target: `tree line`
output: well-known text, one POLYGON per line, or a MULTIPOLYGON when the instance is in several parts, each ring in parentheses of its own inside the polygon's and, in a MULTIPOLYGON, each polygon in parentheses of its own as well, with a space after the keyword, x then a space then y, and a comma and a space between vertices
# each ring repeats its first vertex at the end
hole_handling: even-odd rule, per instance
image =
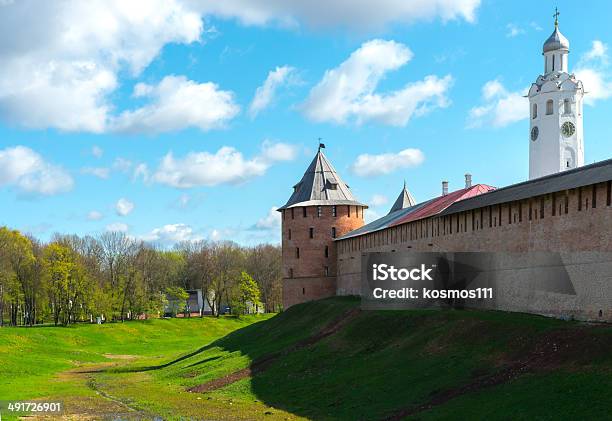
POLYGON ((40 323, 68 324, 95 320, 100 317, 110 321, 120 321, 161 315, 168 303, 167 296, 184 298, 184 290, 200 288, 214 315, 218 316, 223 304, 239 312, 245 311, 247 303, 262 305, 266 312, 281 311, 281 247, 270 245, 260 245, 253 247, 243 247, 231 242, 186 242, 178 244, 170 251, 132 238, 120 232, 106 232, 98 236, 54 235, 48 244, 14 230, 0 226, 0 327, 4 324, 33 326, 40 323))

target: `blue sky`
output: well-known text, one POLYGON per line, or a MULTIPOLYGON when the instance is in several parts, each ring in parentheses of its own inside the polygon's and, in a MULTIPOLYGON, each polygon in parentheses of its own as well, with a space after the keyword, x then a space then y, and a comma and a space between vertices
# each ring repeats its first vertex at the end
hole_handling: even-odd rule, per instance
POLYGON ((552 31, 554 6, 560 7, 560 29, 570 41, 570 69, 584 80, 588 101, 584 113, 586 163, 611 158, 606 115, 612 114, 612 86, 607 49, 612 33, 608 22, 612 7, 608 2, 448 1, 381 1, 375 9, 365 1, 327 3, 230 0, 222 3, 178 0, 158 3, 70 2, 0 2, 0 223, 48 240, 54 232, 94 234, 113 229, 168 246, 179 240, 230 239, 245 244, 279 241, 279 221, 272 207, 283 205, 315 153, 319 137, 323 137, 327 155, 360 200, 372 205, 368 219, 387 212, 405 180, 418 202, 439 195, 441 179, 449 179, 451 191, 462 186, 464 172, 472 173, 475 182, 501 186, 525 180, 528 172, 528 108, 522 95, 543 69, 542 44, 552 31))

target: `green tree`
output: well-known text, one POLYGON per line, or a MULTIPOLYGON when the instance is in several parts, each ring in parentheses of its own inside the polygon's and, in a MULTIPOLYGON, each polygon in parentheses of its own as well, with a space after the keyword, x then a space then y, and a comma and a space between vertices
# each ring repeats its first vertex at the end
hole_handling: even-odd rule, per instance
POLYGON ((85 268, 80 260, 80 256, 68 247, 58 243, 51 243, 45 249, 43 255, 43 265, 49 293, 50 302, 52 306, 53 320, 56 325, 60 323, 66 325, 73 323, 77 320, 76 315, 82 315, 83 304, 87 302, 86 297, 89 292, 85 268))
POLYGON ((250 275, 242 270, 238 287, 238 307, 235 311, 240 314, 246 314, 252 311, 256 311, 261 304, 260 301, 260 290, 258 285, 250 275))
POLYGON ((35 259, 32 242, 18 231, 1 227, 0 232, 0 248, 2 269, 0 274, 2 281, 1 287, 3 298, 3 308, 6 302, 9 306, 9 317, 11 325, 17 325, 19 321, 30 326, 36 322, 35 315, 36 299, 39 293, 34 284, 34 270, 35 259))
POLYGON ((188 299, 189 295, 182 287, 175 286, 171 286, 166 288, 166 293, 172 315, 176 315, 180 311, 184 309, 186 304, 186 300, 188 299))

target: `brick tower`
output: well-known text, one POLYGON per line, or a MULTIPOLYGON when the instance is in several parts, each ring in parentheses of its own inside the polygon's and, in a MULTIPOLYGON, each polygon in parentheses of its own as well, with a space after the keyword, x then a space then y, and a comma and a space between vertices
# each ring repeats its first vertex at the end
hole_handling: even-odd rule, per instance
POLYGON ((283 277, 283 305, 286 309, 294 304, 336 295, 336 248, 334 239, 364 225, 364 210, 367 206, 357 201, 353 196, 348 186, 339 176, 320 148, 300 181, 293 187, 294 191, 286 204, 278 209, 282 214, 282 255, 283 277))

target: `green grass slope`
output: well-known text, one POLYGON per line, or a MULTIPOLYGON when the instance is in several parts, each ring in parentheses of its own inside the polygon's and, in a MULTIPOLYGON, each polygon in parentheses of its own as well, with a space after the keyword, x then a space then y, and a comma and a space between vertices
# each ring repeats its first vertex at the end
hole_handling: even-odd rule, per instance
POLYGON ((307 341, 332 321, 359 305, 356 299, 334 298, 293 307, 284 313, 265 322, 245 327, 199 350, 188 358, 160 369, 153 375, 161 381, 173 383, 189 388, 211 382, 273 356, 271 360, 245 377, 218 384, 203 395, 210 399, 231 399, 235 402, 261 401, 284 412, 311 419, 535 419, 609 418, 612 401, 612 327, 567 322, 530 315, 497 312, 433 310, 358 312, 332 333, 317 340, 307 341))

